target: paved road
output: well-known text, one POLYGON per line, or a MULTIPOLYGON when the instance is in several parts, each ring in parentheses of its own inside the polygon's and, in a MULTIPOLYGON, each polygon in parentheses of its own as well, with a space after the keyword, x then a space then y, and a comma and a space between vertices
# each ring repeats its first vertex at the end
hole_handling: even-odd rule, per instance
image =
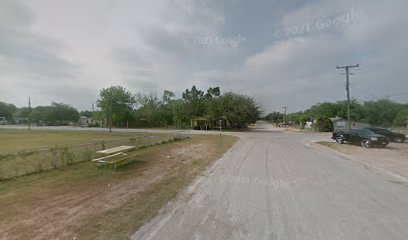
POLYGON ((253 132, 241 133, 240 141, 203 176, 190 186, 184 196, 162 209, 159 215, 133 235, 132 239, 172 240, 195 239, 199 240, 234 239, 260 240, 265 239, 334 239, 408 239, 408 185, 386 176, 380 175, 363 166, 324 149, 309 144, 310 135, 279 131, 259 122, 253 132))

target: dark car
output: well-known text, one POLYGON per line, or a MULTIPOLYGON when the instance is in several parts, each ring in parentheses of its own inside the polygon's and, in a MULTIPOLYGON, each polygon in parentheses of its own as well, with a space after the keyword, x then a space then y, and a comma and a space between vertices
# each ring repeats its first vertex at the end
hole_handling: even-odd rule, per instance
POLYGON ((371 147, 384 147, 389 144, 389 139, 385 136, 377 134, 369 130, 365 129, 351 129, 350 131, 346 132, 333 132, 332 139, 334 139, 337 143, 342 144, 345 142, 353 143, 356 144, 360 144, 364 147, 370 148, 371 147))
POLYGON ((406 136, 404 134, 396 133, 393 132, 389 130, 384 128, 379 128, 372 127, 368 128, 364 128, 371 131, 375 133, 375 134, 379 134, 388 137, 391 142, 395 142, 400 143, 404 142, 406 140, 406 136))

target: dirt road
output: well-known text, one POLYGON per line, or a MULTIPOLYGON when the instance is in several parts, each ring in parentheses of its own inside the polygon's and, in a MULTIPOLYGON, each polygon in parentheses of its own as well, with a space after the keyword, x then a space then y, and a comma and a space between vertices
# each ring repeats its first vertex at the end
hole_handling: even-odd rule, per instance
POLYGON ((189 239, 244 239, 248 240, 275 239, 342 239, 406 239, 408 235, 408 184, 374 172, 360 164, 346 159, 324 148, 319 148, 309 143, 310 135, 281 131, 261 122, 251 132, 239 133, 241 140, 203 176, 192 185, 182 197, 167 206, 150 222, 133 235, 132 239, 178 240, 189 239))

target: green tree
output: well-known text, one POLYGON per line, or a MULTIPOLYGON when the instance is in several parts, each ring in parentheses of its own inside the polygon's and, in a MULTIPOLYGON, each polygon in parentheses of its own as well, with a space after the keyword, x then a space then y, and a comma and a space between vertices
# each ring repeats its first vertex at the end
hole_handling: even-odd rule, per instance
POLYGON ((90 118, 94 117, 93 116, 93 112, 86 110, 87 111, 82 111, 80 112, 80 116, 84 116, 90 118))
POLYGON ((254 122, 260 118, 261 111, 259 107, 254 99, 248 96, 231 92, 227 92, 220 97, 219 106, 220 107, 219 111, 222 117, 226 117, 233 127, 237 127, 240 125, 246 125, 254 122))
POLYGON ((187 109, 185 100, 179 99, 175 99, 177 100, 172 100, 171 104, 172 110, 173 121, 173 125, 178 128, 184 128, 187 122, 188 124, 190 120, 190 118, 189 113, 185 110, 187 109))
POLYGON ((403 107, 403 105, 386 99, 381 99, 381 100, 365 102, 363 106, 363 121, 372 124, 372 125, 388 127, 392 124, 398 113, 403 107))
POLYGON ((169 90, 165 90, 163 93, 161 103, 159 107, 159 121, 161 125, 166 127, 170 125, 174 125, 173 122, 174 118, 173 116, 174 100, 175 94, 169 90))
POLYGON ((112 125, 113 122, 117 124, 121 122, 132 120, 133 116, 133 112, 136 101, 135 96, 122 86, 111 86, 111 87, 100 90, 99 98, 97 101, 97 105, 101 110, 105 117, 109 126, 109 130, 111 131, 112 125))
POLYGON ((206 95, 205 93, 205 98, 209 99, 214 98, 220 97, 221 93, 220 88, 218 87, 210 87, 207 91, 206 95))
POLYGON ((13 120, 13 114, 16 112, 17 108, 17 107, 12 104, 8 104, 4 102, 0 102, 0 117, 5 117, 8 121, 12 122, 13 120))
POLYGON ((139 118, 143 121, 144 121, 145 125, 150 127, 157 126, 160 124, 160 117, 159 112, 161 104, 160 100, 158 97, 156 92, 148 92, 150 93, 137 94, 137 101, 140 106, 141 107, 137 110, 139 118))
POLYGON ((187 109, 185 109, 190 117, 191 121, 194 117, 199 116, 203 116, 204 110, 205 107, 203 103, 204 99, 204 92, 200 90, 197 89, 196 86, 192 86, 191 90, 187 89, 182 94, 182 96, 183 100, 187 103, 183 106, 187 109))
POLYGON ((317 120, 316 127, 318 131, 323 132, 329 132, 333 131, 333 124, 329 117, 325 116, 320 116, 315 120, 317 120))
POLYGON ((39 124, 52 125, 67 125, 73 122, 77 122, 79 118, 79 112, 75 108, 70 105, 62 103, 57 103, 53 102, 50 106, 38 106, 33 109, 30 115, 32 121, 39 124))
POLYGON ((397 114, 393 121, 393 126, 398 127, 405 127, 407 123, 408 119, 408 104, 401 109, 400 110, 397 114))
POLYGON ((176 95, 172 92, 168 90, 166 90, 163 92, 162 99, 162 103, 165 104, 169 104, 171 101, 175 96, 176 95))
POLYGON ((270 113, 264 117, 265 120, 271 122, 275 123, 277 124, 278 122, 283 120, 284 116, 282 113, 278 112, 272 112, 270 113))

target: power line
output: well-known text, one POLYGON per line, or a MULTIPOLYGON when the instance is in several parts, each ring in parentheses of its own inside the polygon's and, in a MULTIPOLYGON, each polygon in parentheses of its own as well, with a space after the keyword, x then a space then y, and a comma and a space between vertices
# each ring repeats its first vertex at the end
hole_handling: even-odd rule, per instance
POLYGON ((346 71, 346 82, 347 100, 348 102, 347 107, 347 111, 348 123, 347 130, 350 131, 351 127, 350 110, 350 85, 349 80, 350 70, 348 69, 352 68, 356 68, 359 67, 359 64, 354 65, 338 66, 335 68, 340 69, 345 69, 346 71))
POLYGON ((408 93, 400 93, 398 94, 388 95, 388 97, 392 97, 403 96, 407 96, 408 94, 408 93))
POLYGON ((382 98, 371 93, 367 91, 360 88, 353 84, 350 84, 352 87, 369 96, 373 99, 380 100, 378 99, 382 99, 382 98))

